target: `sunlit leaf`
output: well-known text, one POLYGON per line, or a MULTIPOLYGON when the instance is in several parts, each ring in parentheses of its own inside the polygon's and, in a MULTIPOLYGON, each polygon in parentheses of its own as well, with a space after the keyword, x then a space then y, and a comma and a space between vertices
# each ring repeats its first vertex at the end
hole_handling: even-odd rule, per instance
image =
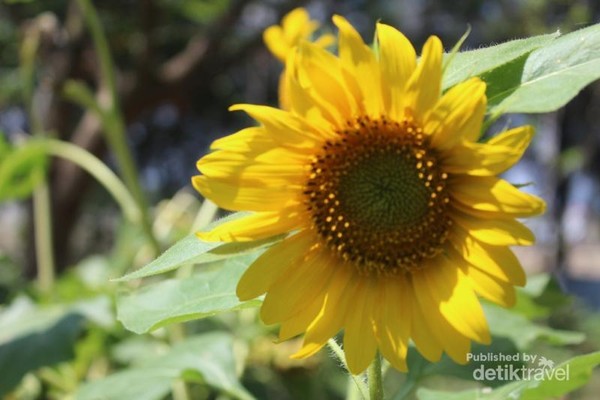
POLYGON ((443 88, 447 88, 465 80, 470 77, 481 75, 521 57, 540 47, 549 43, 558 36, 558 33, 542 35, 524 39, 514 40, 494 46, 468 51, 458 52, 448 65, 443 78, 443 88))
POLYGON ((240 302, 236 295, 235 290, 240 277, 251 262, 257 257, 253 255, 233 258, 221 262, 218 269, 211 269, 203 270, 189 278, 167 280, 145 287, 119 299, 117 304, 118 318, 126 328, 137 333, 143 333, 174 322, 178 322, 207 317, 220 313, 259 305, 259 301, 240 302))
POLYGON ((524 400, 533 400, 542 398, 546 399, 555 397, 556 398, 571 392, 587 383, 591 379, 593 369, 600 365, 600 351, 575 357, 557 366, 556 369, 562 368, 568 371, 568 379, 563 379, 556 375, 552 375, 552 378, 532 382, 533 384, 528 385, 521 398, 524 400))
POLYGON ((551 112, 563 106, 588 84, 600 78, 600 23, 565 35, 533 51, 523 63, 521 75, 518 81, 514 82, 514 74, 504 76, 505 82, 500 82, 496 86, 503 86, 501 90, 497 89, 488 100, 493 114, 510 113, 534 113, 551 112))
POLYGON ((241 385, 237 379, 234 359, 232 351, 233 345, 231 337, 226 333, 217 332, 191 337, 175 346, 165 355, 150 358, 136 366, 111 375, 105 378, 85 384, 77 393, 75 398, 79 400, 129 400, 133 399, 156 400, 163 399, 171 390, 172 385, 175 379, 182 378, 186 380, 205 384, 222 392, 233 398, 246 400, 253 398, 241 385))
MULTIPOLYGON (((201 240, 194 234, 190 234, 176 243, 156 259, 145 266, 116 280, 117 281, 127 281, 164 273, 174 270, 182 266, 187 265, 206 263, 228 258, 241 254, 247 253, 267 246, 281 239, 281 236, 274 237, 251 242, 234 242, 230 243, 214 242, 205 242, 201 240)), ((241 217, 245 213, 236 213, 210 225, 207 229, 222 223, 241 217)))
POLYGON ((437 400, 441 399, 450 400, 478 400, 483 398, 483 395, 479 389, 474 389, 465 391, 457 392, 453 392, 440 390, 436 390, 425 388, 419 388, 417 392, 417 398, 420 400, 437 400))
POLYGON ((533 379, 525 379, 512 382, 494 389, 485 388, 454 392, 420 388, 417 392, 417 399, 422 400, 446 399, 453 400, 501 400, 510 399, 533 400, 558 398, 579 388, 589 382, 592 374, 592 370, 600 364, 600 351, 572 358, 552 369, 548 368, 544 371, 544 379, 539 380, 533 379), (564 373, 556 374, 560 370, 564 373))

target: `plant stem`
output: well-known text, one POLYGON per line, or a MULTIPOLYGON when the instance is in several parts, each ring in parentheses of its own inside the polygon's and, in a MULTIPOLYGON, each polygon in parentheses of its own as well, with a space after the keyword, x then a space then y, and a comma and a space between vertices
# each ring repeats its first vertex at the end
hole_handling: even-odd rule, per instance
POLYGON ((76 145, 55 139, 45 139, 44 142, 46 152, 54 156, 60 157, 74 163, 86 171, 105 187, 119 205, 124 215, 131 223, 136 224, 140 222, 141 218, 141 211, 128 189, 116 175, 100 160, 92 154, 76 145))
POLYGON ((383 382, 382 367, 381 358, 378 352, 373 361, 369 367, 367 372, 368 376, 368 384, 369 390, 370 400, 383 400, 384 396, 383 389, 383 382))
MULTIPOLYGON (((344 353, 342 349, 335 339, 332 338, 328 340, 328 345, 335 355, 340 361, 343 365, 346 370, 348 369, 344 353)), ((365 399, 369 399, 367 387, 360 377, 349 373, 350 378, 353 380, 361 395, 365 399)))
MULTIPOLYGON (((34 234, 37 270, 37 277, 39 288, 43 293, 47 294, 51 292, 54 284, 55 276, 55 264, 53 246, 52 223, 50 191, 46 176, 43 182, 39 183, 34 190, 33 195, 34 234)), ((20 48, 20 73, 24 86, 23 98, 27 109, 32 134, 37 137, 46 136, 34 103, 35 62, 39 44, 39 32, 35 29, 25 36, 20 48)))
POLYGON ((52 224, 50 198, 48 182, 44 181, 37 186, 34 192, 33 199, 34 229, 36 256, 38 272, 37 277, 40 291, 44 293, 50 293, 54 284, 55 271, 54 258, 52 244, 52 224))
POLYGON ((125 183, 133 195, 141 214, 141 225, 148 239, 156 254, 160 253, 160 247, 156 238, 153 233, 148 211, 148 205, 139 182, 138 172, 126 141, 126 132, 124 120, 121 113, 116 84, 115 72, 113 66, 113 61, 105 35, 97 13, 90 0, 77 0, 89 29, 98 55, 101 75, 101 86, 99 92, 99 103, 103 112, 101 116, 104 124, 106 139, 117 160, 123 176, 125 183))

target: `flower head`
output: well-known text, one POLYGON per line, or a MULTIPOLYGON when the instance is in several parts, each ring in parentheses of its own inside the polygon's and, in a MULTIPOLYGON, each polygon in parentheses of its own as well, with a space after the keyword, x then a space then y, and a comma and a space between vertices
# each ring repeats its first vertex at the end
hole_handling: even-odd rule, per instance
MULTIPOLYGON (((267 28, 264 32, 263 39, 267 47, 275 57, 285 64, 288 56, 294 52, 296 48, 301 42, 313 39, 314 33, 319 27, 318 22, 310 19, 310 16, 304 8, 296 8, 284 16, 281 25, 274 25, 267 28)), ((289 96, 290 88, 284 72, 280 77, 279 88, 279 103, 281 108, 288 110, 290 107, 290 101, 289 96)), ((318 46, 325 48, 335 42, 334 36, 328 34, 324 34, 314 38, 314 43, 318 46)))
MULTIPOLYGON (((275 25, 271 26, 264 31, 263 36, 264 41, 271 53, 282 62, 285 62, 287 57, 301 41, 309 40, 313 34, 319 27, 318 21, 311 20, 307 12, 304 8, 296 8, 284 16, 281 25, 275 25)), ((328 34, 317 37, 314 43, 322 47, 326 47, 334 42, 334 38, 328 34)))
POLYGON ((489 344, 490 336, 478 296, 508 307, 515 301, 514 285, 524 285, 526 275, 508 245, 531 245, 535 237, 517 218, 543 213, 545 203, 496 176, 519 160, 533 135, 529 125, 509 130, 484 143, 478 143, 486 106, 485 83, 474 77, 441 94, 443 46, 437 37, 428 38, 418 62, 413 45, 395 28, 377 23, 377 52, 372 51, 345 19, 337 15, 333 20, 339 31, 339 55, 333 55, 317 45, 304 41, 289 55, 284 78, 289 88, 289 110, 245 104, 230 108, 244 111, 261 124, 213 142, 213 152, 198 161, 199 176, 192 178, 196 189, 225 209, 256 212, 198 235, 206 241, 249 241, 287 233, 286 238, 268 249, 247 269, 236 289, 242 301, 266 294, 260 313, 265 324, 279 323, 281 340, 304 334, 304 344, 295 357, 314 355, 331 337, 344 329, 344 348, 350 372, 359 373, 367 367, 378 350, 397 369, 406 370, 406 353, 411 340, 425 358, 436 362, 444 351, 456 362, 465 363, 471 340, 489 344))

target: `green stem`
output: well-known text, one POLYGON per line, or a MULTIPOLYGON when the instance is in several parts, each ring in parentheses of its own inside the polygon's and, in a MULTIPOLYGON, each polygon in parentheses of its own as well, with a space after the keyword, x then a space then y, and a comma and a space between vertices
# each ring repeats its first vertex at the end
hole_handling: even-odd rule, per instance
POLYGON ((381 358, 378 352, 373 361, 369 367, 367 372, 368 376, 368 384, 369 390, 370 400, 383 400, 384 396, 383 387, 383 379, 381 358))
MULTIPOLYGON (((341 347, 334 338, 328 339, 328 345, 333 352, 343 365, 346 370, 348 370, 346 359, 343 351, 341 347)), ((367 387, 360 377, 360 376, 353 375, 349 373, 350 378, 353 380, 359 392, 364 399, 369 399, 367 387)))
POLYGON ((48 183, 44 181, 37 186, 34 192, 33 197, 34 229, 36 256, 38 271, 37 279, 40 290, 44 293, 50 293, 54 285, 55 271, 52 236, 52 225, 50 196, 48 183))
POLYGON ((156 254, 160 253, 160 247, 153 232, 148 211, 148 205, 139 182, 138 173, 126 140, 126 132, 124 120, 121 113, 112 58, 104 32, 97 13, 90 0, 77 0, 89 29, 99 58, 101 77, 100 104, 103 111, 102 116, 104 124, 106 139, 117 160, 125 182, 132 194, 141 213, 141 225, 156 254))
POLYGON ((54 139, 47 139, 43 141, 47 153, 70 161, 77 165, 86 171, 105 187, 119 205, 125 217, 134 224, 139 223, 141 219, 141 211, 127 188, 117 176, 99 159, 87 151, 71 143, 54 139))
MULTIPOLYGON (((33 191, 33 208, 35 248, 36 252, 37 276, 39 288, 43 293, 50 293, 53 287, 55 278, 55 264, 53 248, 52 222, 50 192, 49 185, 46 178, 33 191)), ((39 31, 31 31, 23 40, 20 50, 20 72, 24 87, 23 97, 25 102, 32 130, 34 136, 41 137, 45 135, 42 124, 33 102, 34 94, 35 61, 39 44, 39 31)))

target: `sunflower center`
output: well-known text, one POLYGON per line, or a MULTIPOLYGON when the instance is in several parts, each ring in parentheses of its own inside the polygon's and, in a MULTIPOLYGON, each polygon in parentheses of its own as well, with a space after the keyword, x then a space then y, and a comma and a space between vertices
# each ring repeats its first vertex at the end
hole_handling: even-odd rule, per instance
POLYGON ((446 211, 449 198, 446 189, 447 174, 441 172, 435 153, 430 149, 421 129, 409 120, 398 123, 384 119, 372 120, 363 116, 339 133, 339 140, 326 142, 311 164, 311 171, 306 186, 306 203, 313 220, 313 225, 322 239, 335 253, 358 268, 361 273, 393 275, 400 272, 408 272, 419 268, 423 260, 439 253, 446 239, 451 222, 446 211))

